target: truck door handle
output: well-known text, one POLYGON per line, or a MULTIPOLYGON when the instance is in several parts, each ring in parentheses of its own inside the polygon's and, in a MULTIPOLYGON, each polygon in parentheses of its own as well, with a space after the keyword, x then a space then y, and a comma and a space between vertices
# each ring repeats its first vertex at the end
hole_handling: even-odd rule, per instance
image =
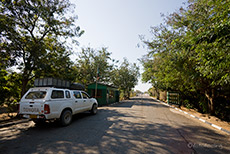
POLYGON ((78 103, 78 101, 75 101, 75 103, 78 103))

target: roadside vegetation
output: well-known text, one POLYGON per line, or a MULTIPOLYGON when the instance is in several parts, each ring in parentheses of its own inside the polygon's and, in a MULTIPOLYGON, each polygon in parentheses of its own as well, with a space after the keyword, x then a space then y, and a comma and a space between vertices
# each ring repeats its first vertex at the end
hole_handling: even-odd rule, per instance
POLYGON ((129 92, 137 83, 137 79, 139 76, 139 70, 136 64, 129 63, 125 58, 123 62, 120 62, 111 58, 111 54, 107 48, 95 49, 89 47, 83 48, 78 53, 76 61, 72 61, 70 57, 75 49, 74 47, 79 44, 78 39, 84 32, 80 27, 76 25, 77 16, 75 12, 74 5, 67 0, 59 1, 49 0, 29 1, 15 0, 11 1, 4 0, 0 2, 0 61, 1 59, 0 68, 0 107, 4 107, 8 109, 8 112, 15 111, 16 107, 15 106, 23 95, 33 84, 35 78, 52 77, 68 80, 72 82, 76 82, 86 85, 96 81, 108 84, 112 84, 120 89, 121 93, 125 98, 129 98, 129 92))
POLYGON ((144 37, 141 38, 143 42, 148 48, 148 54, 141 59, 144 68, 143 81, 151 83, 156 91, 174 91, 180 93, 181 100, 181 104, 188 107, 197 109, 203 113, 209 113, 217 116, 222 119, 230 121, 230 8, 229 10, 230 0, 189 0, 186 8, 181 7, 178 11, 166 16, 163 15, 164 22, 158 26, 151 27, 151 32, 152 38, 148 39, 144 37))

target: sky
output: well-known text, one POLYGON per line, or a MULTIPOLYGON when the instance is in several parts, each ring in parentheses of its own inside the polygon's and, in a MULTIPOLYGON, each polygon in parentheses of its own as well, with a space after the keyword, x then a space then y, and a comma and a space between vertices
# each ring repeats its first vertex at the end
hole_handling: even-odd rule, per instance
MULTIPOLYGON (((147 38, 151 38, 150 31, 150 26, 157 26, 164 21, 161 15, 162 13, 166 15, 174 12, 180 8, 186 0, 71 0, 71 2, 75 4, 75 12, 78 16, 78 20, 76 22, 85 33, 78 39, 79 45, 76 49, 75 53, 79 52, 82 47, 90 47, 95 49, 99 49, 103 47, 107 47, 108 51, 112 53, 111 58, 121 61, 126 57, 130 63, 137 63, 140 67, 140 71, 142 74, 143 69, 138 59, 140 59, 143 55, 147 54, 147 48, 142 46, 138 47, 138 44, 141 44, 140 35, 143 35, 147 38)), ((139 90, 143 92, 147 91, 151 86, 151 84, 142 83, 140 76, 138 84, 134 89, 139 90)))

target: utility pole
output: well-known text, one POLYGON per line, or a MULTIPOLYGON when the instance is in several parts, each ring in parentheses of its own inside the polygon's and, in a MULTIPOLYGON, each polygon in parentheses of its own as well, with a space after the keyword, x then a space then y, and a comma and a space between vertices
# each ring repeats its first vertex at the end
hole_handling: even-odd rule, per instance
POLYGON ((99 78, 99 67, 97 66, 96 79, 95 92, 95 98, 97 98, 97 82, 99 78))
POLYGON ((97 80, 96 78, 96 82, 95 91, 95 98, 97 98, 97 80))

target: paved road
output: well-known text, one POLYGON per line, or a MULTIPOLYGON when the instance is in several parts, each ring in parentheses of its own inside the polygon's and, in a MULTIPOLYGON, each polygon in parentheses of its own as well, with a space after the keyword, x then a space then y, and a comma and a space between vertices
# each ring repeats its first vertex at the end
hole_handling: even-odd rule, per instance
POLYGON ((10 153, 14 154, 17 153, 23 154, 24 153, 44 154, 61 153, 74 153, 111 154, 115 153, 122 154, 157 153, 226 153, 230 153, 230 136, 211 127, 199 121, 161 104, 150 98, 142 96, 113 106, 99 108, 98 115, 92 116, 87 113, 80 114, 74 117, 73 123, 67 127, 60 127, 55 123, 51 123, 40 127, 36 126, 31 122, 0 129, 0 152, 5 154, 10 153))

